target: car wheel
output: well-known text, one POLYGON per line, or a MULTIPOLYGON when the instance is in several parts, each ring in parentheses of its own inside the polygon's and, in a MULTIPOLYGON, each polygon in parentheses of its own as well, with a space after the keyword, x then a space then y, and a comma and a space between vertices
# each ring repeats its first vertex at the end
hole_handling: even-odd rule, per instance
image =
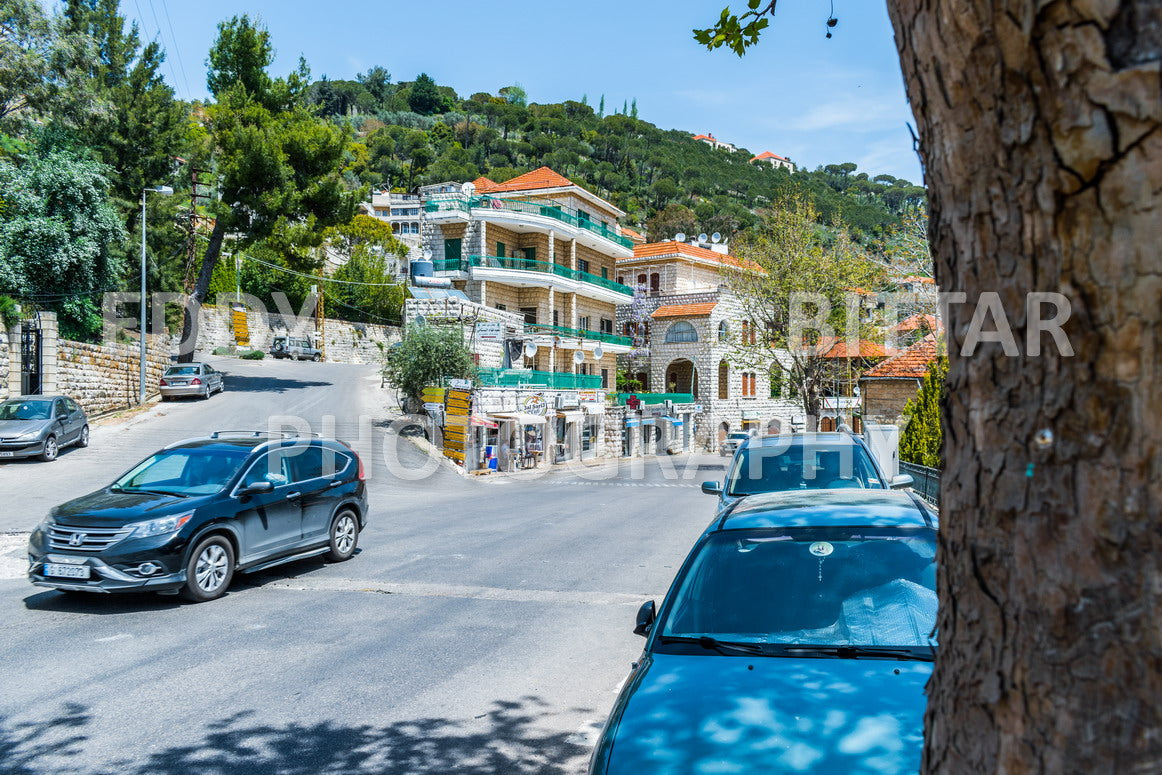
POLYGON ((45 462, 51 462, 58 458, 59 450, 58 443, 55 437, 50 435, 45 441, 42 452, 40 456, 41 460, 45 462))
POLYGON ((319 362, 321 359, 321 353, 314 353, 311 359, 311 360, 315 362, 319 362))
POLYGON ((198 543, 190 555, 186 565, 187 580, 181 592, 186 599, 196 602, 204 602, 218 598, 226 592, 232 580, 235 559, 232 545, 224 536, 213 535, 198 543))
POLYGON ((88 447, 90 443, 90 429, 87 424, 83 426, 77 441, 77 446, 83 448, 88 447))
POLYGON ((208 384, 204 389, 201 396, 202 400, 208 400, 212 394, 208 384))
POLYGON ((352 511, 342 511, 333 521, 330 532, 330 549, 325 558, 333 562, 339 562, 347 560, 354 554, 358 543, 359 529, 357 517, 352 511))

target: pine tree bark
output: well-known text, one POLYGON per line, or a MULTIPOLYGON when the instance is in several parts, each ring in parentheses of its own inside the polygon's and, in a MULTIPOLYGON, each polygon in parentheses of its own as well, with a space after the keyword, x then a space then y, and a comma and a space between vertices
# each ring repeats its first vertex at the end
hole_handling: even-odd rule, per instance
POLYGON ((952 305, 947 319, 950 352, 949 399, 944 411, 946 468, 942 486, 939 657, 929 688, 924 765, 925 773, 1141 773, 1162 771, 1162 455, 1159 439, 1162 416, 1162 79, 1162 1, 1145 0, 888 0, 905 79, 918 127, 931 205, 931 237, 941 291, 966 292, 970 304, 983 292, 999 292, 1020 347, 1020 357, 1005 357, 999 344, 985 344, 970 357, 959 354, 973 311, 970 305, 952 305), (1026 292, 1061 291, 1073 305, 1065 330, 1077 355, 1064 358, 1046 335, 1038 358, 1026 351, 1026 292))
POLYGON ((220 256, 226 230, 225 219, 220 216, 216 221, 210 235, 201 266, 194 288, 184 309, 182 338, 178 356, 178 362, 193 362, 198 334, 197 328, 201 304, 205 303, 213 273, 220 256))

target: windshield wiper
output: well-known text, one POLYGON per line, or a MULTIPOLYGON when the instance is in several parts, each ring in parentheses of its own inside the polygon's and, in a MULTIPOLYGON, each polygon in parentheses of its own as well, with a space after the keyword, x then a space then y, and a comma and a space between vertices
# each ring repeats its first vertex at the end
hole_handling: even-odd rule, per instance
POLYGON ((818 654, 847 659, 857 659, 863 657, 872 657, 891 658, 903 660, 933 662, 935 658, 935 650, 931 647, 918 646, 917 649, 927 649, 919 652, 904 648, 896 648, 874 647, 847 645, 828 646, 790 645, 781 650, 786 654, 818 654))
POLYGON ((180 497, 189 497, 187 493, 173 491, 142 488, 123 488, 119 486, 115 486, 118 491, 127 492, 166 495, 180 497))
POLYGON ((663 644, 676 643, 685 643, 696 644, 708 650, 715 650, 725 654, 729 651, 754 655, 761 655, 765 653, 761 645, 756 643, 719 640, 709 636, 661 636, 659 641, 663 644))

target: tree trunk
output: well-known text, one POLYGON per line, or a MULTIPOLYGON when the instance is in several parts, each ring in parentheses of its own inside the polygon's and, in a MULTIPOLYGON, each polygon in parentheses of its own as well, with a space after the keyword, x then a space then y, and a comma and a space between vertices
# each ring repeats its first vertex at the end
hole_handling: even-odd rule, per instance
POLYGON ((950 358, 941 509, 939 657, 929 688, 924 765, 925 773, 1142 773, 1162 770, 1162 455, 1158 436, 1162 417, 1162 268, 1159 256, 1162 216, 1162 4, 1157 0, 888 0, 909 97, 917 118, 931 206, 931 239, 941 291, 967 293, 968 305, 952 305, 947 318, 950 358), (1062 292, 1072 304, 1065 330, 1076 356, 1065 358, 1044 334, 1039 357, 1027 348, 1026 292, 1062 292), (978 296, 998 292, 1022 354, 1007 358, 997 343, 982 344, 972 356, 960 353, 978 296))
POLYGON ((183 325, 182 344, 179 350, 178 362, 193 362, 197 338, 197 315, 207 296, 214 269, 219 258, 226 230, 224 218, 218 217, 210 236, 196 283, 193 291, 183 313, 183 325))

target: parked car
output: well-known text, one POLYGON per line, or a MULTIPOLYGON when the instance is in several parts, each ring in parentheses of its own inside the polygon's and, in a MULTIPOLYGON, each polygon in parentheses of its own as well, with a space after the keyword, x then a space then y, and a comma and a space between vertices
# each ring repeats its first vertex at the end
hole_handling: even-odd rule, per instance
POLYGON ((86 448, 90 442, 90 431, 86 414, 74 400, 66 396, 27 395, 0 402, 0 459, 37 457, 46 462, 55 461, 61 448, 73 445, 86 448))
POLYGON ((186 363, 168 366, 159 383, 159 388, 162 400, 174 397, 187 396, 196 396, 207 399, 213 394, 224 390, 224 378, 222 373, 205 363, 186 363))
POLYGON ((277 336, 272 339, 270 354, 275 358, 289 358, 297 360, 305 360, 320 361, 322 357, 321 349, 316 348, 309 337, 297 337, 277 336))
POLYGON ((727 434, 720 445, 720 456, 732 456, 745 441, 751 438, 751 434, 744 432, 732 432, 727 434))
POLYGON ((319 554, 334 562, 353 557, 368 511, 363 463, 347 444, 331 439, 272 436, 258 432, 218 432, 171 445, 146 458, 105 488, 57 506, 31 534, 29 579, 36 585, 77 592, 151 591, 182 594, 191 601, 209 601, 225 593, 235 572, 251 572, 319 554))
POLYGON ((638 611, 634 632, 648 639, 601 733, 590 762, 590 775, 715 772, 916 774, 920 766, 926 682, 932 669, 937 601, 935 589, 937 516, 911 493, 842 489, 755 495, 735 503, 701 537, 679 571, 659 611, 651 600, 638 611))
POLYGON ((905 488, 913 483, 912 476, 898 475, 890 479, 882 472, 863 439, 846 431, 770 435, 744 439, 728 468, 724 482, 704 481, 701 488, 704 493, 719 496, 719 511, 741 497, 762 493, 790 490, 844 488, 867 489, 905 488))

